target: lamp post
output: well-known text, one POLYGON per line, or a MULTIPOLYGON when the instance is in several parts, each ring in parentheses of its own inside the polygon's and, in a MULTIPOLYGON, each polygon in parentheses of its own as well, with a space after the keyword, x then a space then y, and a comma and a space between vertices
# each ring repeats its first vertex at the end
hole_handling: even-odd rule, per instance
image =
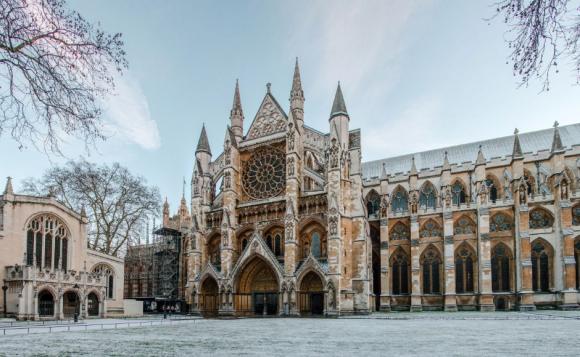
POLYGON ((78 294, 79 286, 80 285, 76 284, 72 287, 76 290, 76 300, 74 316, 74 322, 77 323, 78 321, 80 306, 80 300, 78 294))
POLYGON ((3 294, 3 315, 5 319, 7 316, 7 291, 8 287, 6 284, 6 280, 3 280, 3 284, 2 288, 3 294))

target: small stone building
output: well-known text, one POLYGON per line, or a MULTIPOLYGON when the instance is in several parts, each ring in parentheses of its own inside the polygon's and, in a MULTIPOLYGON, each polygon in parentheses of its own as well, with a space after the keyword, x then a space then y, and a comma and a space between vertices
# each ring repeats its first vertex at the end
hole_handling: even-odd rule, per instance
POLYGON ((94 317, 104 317, 110 314, 123 314, 123 259, 87 249, 87 225, 88 221, 83 212, 78 213, 71 210, 51 197, 40 197, 15 194, 9 177, 5 189, 0 199, 0 279, 4 293, 0 295, 0 311, 20 319, 64 319, 73 317, 76 312, 81 318, 94 317))

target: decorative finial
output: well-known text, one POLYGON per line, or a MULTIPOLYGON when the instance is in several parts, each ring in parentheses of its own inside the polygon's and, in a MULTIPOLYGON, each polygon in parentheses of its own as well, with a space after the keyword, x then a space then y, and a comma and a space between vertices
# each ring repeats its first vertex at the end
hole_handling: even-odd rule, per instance
POLYGON ((271 84, 269 81, 266 85, 267 89, 267 93, 270 94, 271 92, 271 84))
POLYGON ((515 128, 514 133, 514 135, 518 135, 519 133, 519 132, 518 128, 515 128))
POLYGON ((553 126, 555 127, 553 128, 557 128, 559 126, 559 122, 557 121, 555 121, 553 126))

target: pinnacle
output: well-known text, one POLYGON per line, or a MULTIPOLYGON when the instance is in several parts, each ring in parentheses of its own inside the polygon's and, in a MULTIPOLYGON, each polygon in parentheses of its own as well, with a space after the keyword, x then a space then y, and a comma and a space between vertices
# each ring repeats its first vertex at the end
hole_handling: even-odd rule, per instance
POLYGON ((551 151, 552 153, 559 152, 564 150, 564 146, 563 146, 559 130, 559 125, 558 121, 555 121, 554 126, 554 134, 553 138, 551 151))
POLYGON ((514 144, 512 154, 512 158, 518 158, 523 156, 523 155, 519 138, 519 130, 516 128, 514 131, 514 144))
POLYGON ((206 152, 211 155, 211 150, 209 144, 209 140, 208 140, 205 128, 205 124, 203 124, 202 129, 198 143, 196 151, 196 153, 201 152, 206 152))
POLYGON ((12 179, 11 177, 7 177, 7 180, 4 192, 4 195, 10 194, 14 194, 12 183, 12 179))
POLYGON ((300 70, 299 68, 298 57, 296 57, 295 67, 294 71, 292 87, 291 92, 291 100, 295 98, 303 98, 304 96, 301 81, 300 70))
POLYGON ((340 84, 340 82, 338 82, 338 84, 333 104, 331 112, 330 117, 331 118, 338 115, 344 115, 348 117, 348 114, 343 96, 340 84))

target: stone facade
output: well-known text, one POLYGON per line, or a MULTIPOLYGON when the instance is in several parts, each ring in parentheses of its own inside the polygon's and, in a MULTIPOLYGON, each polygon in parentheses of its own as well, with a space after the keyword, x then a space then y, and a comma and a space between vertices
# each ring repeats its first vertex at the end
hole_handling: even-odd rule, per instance
POLYGON ((69 209, 51 197, 37 197, 14 194, 10 178, 0 199, 0 278, 7 293, 0 295, 0 309, 8 315, 23 319, 56 319, 71 318, 76 311, 81 318, 90 317, 103 317, 109 314, 123 314, 123 260, 91 250, 87 248, 87 219, 83 213, 79 214, 69 209))
MULTIPOLYGON (((192 311, 208 315, 298 315, 323 314, 327 316, 397 310, 519 309, 527 310, 546 305, 572 309, 579 305, 577 258, 580 250, 580 125, 573 125, 507 137, 370 162, 361 163, 361 130, 349 128, 350 120, 339 83, 325 134, 309 127, 304 122, 304 96, 297 62, 287 114, 272 94, 270 84, 254 119, 244 136, 244 116, 237 82, 229 124, 224 136, 222 153, 213 157, 204 127, 197 146, 191 184, 191 213, 181 228, 187 265, 186 299, 192 311)), ((177 216, 170 220, 167 206, 163 224, 173 225, 177 216)))

